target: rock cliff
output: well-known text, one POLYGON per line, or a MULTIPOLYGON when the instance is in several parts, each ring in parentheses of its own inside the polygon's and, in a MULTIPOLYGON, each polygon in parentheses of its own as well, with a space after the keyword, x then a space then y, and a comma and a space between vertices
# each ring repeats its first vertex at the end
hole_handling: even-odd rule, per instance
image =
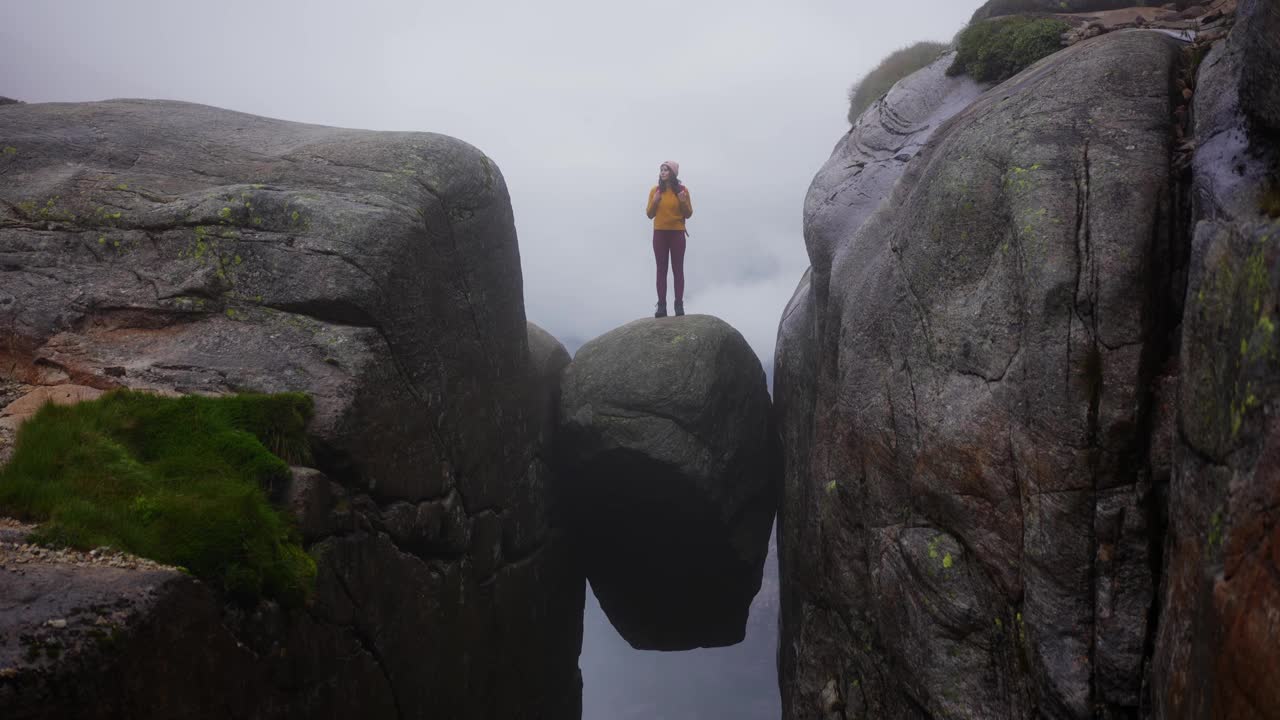
POLYGON ((1261 213, 1280 173, 1280 138, 1276 135, 1274 59, 1280 55, 1280 11, 1274 2, 1242 3, 1237 24, 1225 41, 1214 46, 1200 65, 1193 108, 1195 149, 1191 164, 1196 218, 1180 350, 1175 432, 1166 440, 1174 447, 1159 625, 1152 669, 1156 715, 1168 718, 1271 718, 1280 715, 1279 648, 1273 639, 1280 636, 1280 538, 1276 529, 1280 484, 1275 455, 1280 444, 1280 361, 1273 323, 1280 309, 1279 207, 1261 213))
POLYGON ((787 462, 779 524, 782 602, 779 672, 786 718, 1274 717, 1276 615, 1271 508, 1280 485, 1267 466, 1277 370, 1270 329, 1278 285, 1270 239, 1280 230, 1263 212, 1278 165, 1269 59, 1279 46, 1273 2, 1242 3, 1234 30, 1196 66, 1206 46, 1187 47, 1158 32, 1117 32, 1072 45, 951 111, 899 173, 863 182, 863 165, 846 161, 851 140, 888 123, 913 84, 938 97, 956 92, 924 70, 889 91, 877 115, 865 114, 816 177, 806 202, 805 239, 812 263, 778 326, 775 397, 787 462))
MULTIPOLYGON (((0 108, 0 373, 4 380, 23 384, 145 388, 174 392, 303 391, 315 398, 314 453, 328 480, 303 474, 290 493, 311 518, 308 549, 320 565, 314 600, 301 612, 267 608, 225 620, 251 657, 263 695, 246 717, 577 717, 583 582, 549 516, 547 461, 555 371, 531 362, 514 225, 503 177, 487 157, 461 141, 425 133, 376 133, 296 124, 172 101, 113 101, 82 104, 11 104, 0 108)), ((244 658, 226 656, 201 683, 238 693, 244 658)), ((10 703, 26 703, 27 686, 10 687, 10 703)), ((109 684, 98 702, 111 703, 109 684)))

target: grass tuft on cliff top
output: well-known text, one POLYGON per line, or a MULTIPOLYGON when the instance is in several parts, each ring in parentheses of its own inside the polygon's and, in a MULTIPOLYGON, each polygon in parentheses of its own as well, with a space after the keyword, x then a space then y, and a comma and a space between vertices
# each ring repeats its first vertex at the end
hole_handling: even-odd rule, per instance
POLYGON ((895 83, 931 63, 947 50, 947 44, 934 42, 919 42, 910 46, 901 48, 888 55, 872 70, 851 88, 849 95, 850 105, 847 118, 851 124, 876 100, 888 92, 895 83))
POLYGON ((314 409, 310 397, 300 394, 168 398, 118 389, 94 401, 68 406, 46 405, 19 429, 12 460, 0 470, 0 512, 40 523, 35 540, 80 549, 109 546, 170 565, 180 566, 237 601, 249 603, 266 596, 290 607, 302 604, 314 584, 316 564, 303 550, 289 518, 269 504, 265 489, 289 477, 288 462, 305 463, 310 459, 304 428, 314 409))
POLYGON ((1069 23, 1051 18, 1021 17, 1008 17, 975 23, 962 30, 957 39, 957 57, 947 71, 950 76, 968 74, 976 81, 997 83, 1006 80, 1037 61, 1061 49, 1061 35, 1069 30, 1069 23))

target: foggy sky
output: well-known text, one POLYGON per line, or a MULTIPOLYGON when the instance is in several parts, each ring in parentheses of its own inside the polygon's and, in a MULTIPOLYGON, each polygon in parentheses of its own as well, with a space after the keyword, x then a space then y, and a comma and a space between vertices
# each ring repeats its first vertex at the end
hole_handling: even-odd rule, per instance
POLYGON ((889 51, 918 40, 949 40, 979 4, 979 0, 817 1, 794 7, 752 0, 656 1, 542 0, 536 3, 289 0, 4 0, 0 12, 0 94, 31 102, 141 97, 179 99, 290 120, 358 128, 443 132, 473 143, 497 162, 510 190, 519 236, 528 316, 574 348, 583 341, 652 311, 654 301, 651 226, 642 209, 662 159, 678 160, 694 204, 686 265, 688 311, 716 314, 740 329, 768 367, 781 311, 807 263, 801 229, 802 202, 809 183, 847 127, 846 89, 889 51))

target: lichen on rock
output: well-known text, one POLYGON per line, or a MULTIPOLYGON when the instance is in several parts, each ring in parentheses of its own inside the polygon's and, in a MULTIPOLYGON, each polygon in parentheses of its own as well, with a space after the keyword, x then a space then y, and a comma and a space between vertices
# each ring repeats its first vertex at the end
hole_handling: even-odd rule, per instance
POLYGON ((856 705, 874 717, 1086 717, 1103 707, 1120 714, 1138 708, 1154 591, 1144 510, 1152 492, 1144 469, 1135 464, 1150 410, 1145 388, 1166 359, 1181 288, 1152 274, 1153 261, 1175 278, 1180 256, 1162 219, 1170 206, 1170 91, 1179 45, 1160 33, 1111 33, 1064 49, 957 109, 937 127, 872 212, 853 214, 831 199, 833 189, 856 198, 866 170, 840 161, 840 146, 806 199, 806 240, 814 267, 807 286, 803 280, 780 328, 778 373, 784 437, 804 454, 789 452, 780 531, 783 588, 780 676, 786 717, 812 717, 822 706, 833 668, 843 669, 831 688, 842 694, 857 680, 856 705))

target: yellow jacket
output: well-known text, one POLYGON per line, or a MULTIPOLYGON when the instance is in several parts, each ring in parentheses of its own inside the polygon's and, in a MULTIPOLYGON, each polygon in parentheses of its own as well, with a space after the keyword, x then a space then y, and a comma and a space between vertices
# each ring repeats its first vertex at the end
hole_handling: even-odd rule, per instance
POLYGON ((687 186, 682 185, 683 197, 678 197, 674 191, 668 190, 659 194, 659 187, 654 185, 649 194, 649 198, 646 208, 647 217, 654 219, 654 230, 686 230, 685 219, 692 216, 692 208, 687 186))

